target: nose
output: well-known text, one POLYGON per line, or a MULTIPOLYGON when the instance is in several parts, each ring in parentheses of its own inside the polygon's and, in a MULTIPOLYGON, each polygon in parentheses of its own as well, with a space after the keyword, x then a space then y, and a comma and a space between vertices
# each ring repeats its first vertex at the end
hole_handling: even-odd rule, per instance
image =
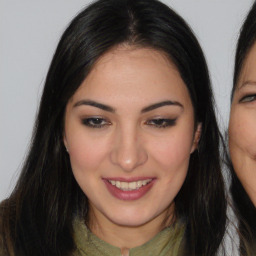
POLYGON ((148 159, 148 155, 143 143, 142 139, 139 135, 136 129, 123 129, 122 131, 116 132, 112 150, 110 155, 111 161, 114 165, 117 165, 127 172, 131 172, 139 166, 143 165, 148 159))

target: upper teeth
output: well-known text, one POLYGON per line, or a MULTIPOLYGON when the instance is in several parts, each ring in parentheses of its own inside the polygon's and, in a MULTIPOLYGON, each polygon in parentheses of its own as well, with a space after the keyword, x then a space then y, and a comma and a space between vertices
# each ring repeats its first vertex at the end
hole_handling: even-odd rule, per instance
POLYGON ((138 189, 147 184, 151 181, 153 180, 151 179, 145 179, 147 180, 142 180, 131 182, 125 182, 110 180, 109 181, 111 184, 124 191, 129 191, 138 189))

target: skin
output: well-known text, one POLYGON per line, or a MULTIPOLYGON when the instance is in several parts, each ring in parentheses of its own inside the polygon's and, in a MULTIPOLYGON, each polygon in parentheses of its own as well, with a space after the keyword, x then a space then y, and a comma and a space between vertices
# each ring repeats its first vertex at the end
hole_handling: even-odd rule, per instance
POLYGON ((247 193, 255 206, 256 206, 256 44, 254 44, 251 49, 243 65, 239 79, 235 89, 231 109, 229 127, 229 144, 231 159, 236 173, 247 193))
POLYGON ((188 91, 176 67, 160 52, 152 49, 134 48, 127 46, 120 46, 103 55, 70 100, 66 107, 64 143, 68 150, 74 176, 77 182, 89 199, 89 226, 92 232, 105 241, 115 246, 131 248, 143 244, 151 239, 166 225, 165 221, 167 217, 172 215, 175 206, 174 199, 181 187, 187 174, 190 155, 195 149, 200 135, 200 124, 195 130, 194 112, 188 91), (150 190, 141 198, 134 200, 120 200, 111 194, 102 180, 106 178, 120 177, 127 179, 132 179, 138 177, 154 177, 154 182, 150 190), (103 110, 97 106, 88 105, 88 100, 109 106, 103 110), (160 102, 172 101, 176 103, 170 105, 148 107, 160 102), (94 127, 97 122, 100 126, 94 127))

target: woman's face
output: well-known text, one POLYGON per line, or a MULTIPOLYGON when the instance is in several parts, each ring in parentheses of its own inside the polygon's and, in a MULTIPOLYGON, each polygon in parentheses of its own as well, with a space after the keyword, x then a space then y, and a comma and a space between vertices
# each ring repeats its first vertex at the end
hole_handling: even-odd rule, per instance
POLYGON ((253 203, 256 207, 256 45, 255 43, 245 61, 234 93, 231 109, 229 128, 229 144, 231 159, 236 173, 241 182, 253 203))
POLYGON ((200 131, 195 132, 194 113, 189 93, 176 67, 160 52, 150 49, 137 49, 121 46, 105 54, 97 63, 70 100, 66 108, 64 141, 70 156, 71 165, 75 179, 89 200, 89 212, 93 219, 101 225, 137 226, 162 222, 168 213, 174 206, 174 199, 181 187, 186 177, 191 153, 195 150, 200 131))

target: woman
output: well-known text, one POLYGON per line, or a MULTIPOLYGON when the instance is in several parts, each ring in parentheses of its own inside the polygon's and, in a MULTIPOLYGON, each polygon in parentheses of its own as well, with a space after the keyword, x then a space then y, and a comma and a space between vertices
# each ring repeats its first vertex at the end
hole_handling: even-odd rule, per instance
POLYGON ((7 255, 119 255, 143 255, 216 255, 225 231, 226 209, 225 195, 219 160, 219 133, 213 108, 213 100, 206 62, 197 40, 183 19, 162 3, 154 0, 100 0, 91 5, 75 17, 61 38, 48 73, 41 101, 30 151, 15 189, 9 198, 2 204, 1 211, 2 247, 7 255))
POLYGON ((256 57, 256 3, 254 3, 242 27, 237 46, 235 61, 235 67, 232 94, 232 99, 229 128, 229 146, 232 163, 231 172, 232 170, 232 182, 231 191, 239 222, 239 230, 243 237, 240 248, 242 255, 255 255, 256 251, 256 208, 256 177, 255 173, 256 167, 256 123, 255 119, 256 109, 256 57))

